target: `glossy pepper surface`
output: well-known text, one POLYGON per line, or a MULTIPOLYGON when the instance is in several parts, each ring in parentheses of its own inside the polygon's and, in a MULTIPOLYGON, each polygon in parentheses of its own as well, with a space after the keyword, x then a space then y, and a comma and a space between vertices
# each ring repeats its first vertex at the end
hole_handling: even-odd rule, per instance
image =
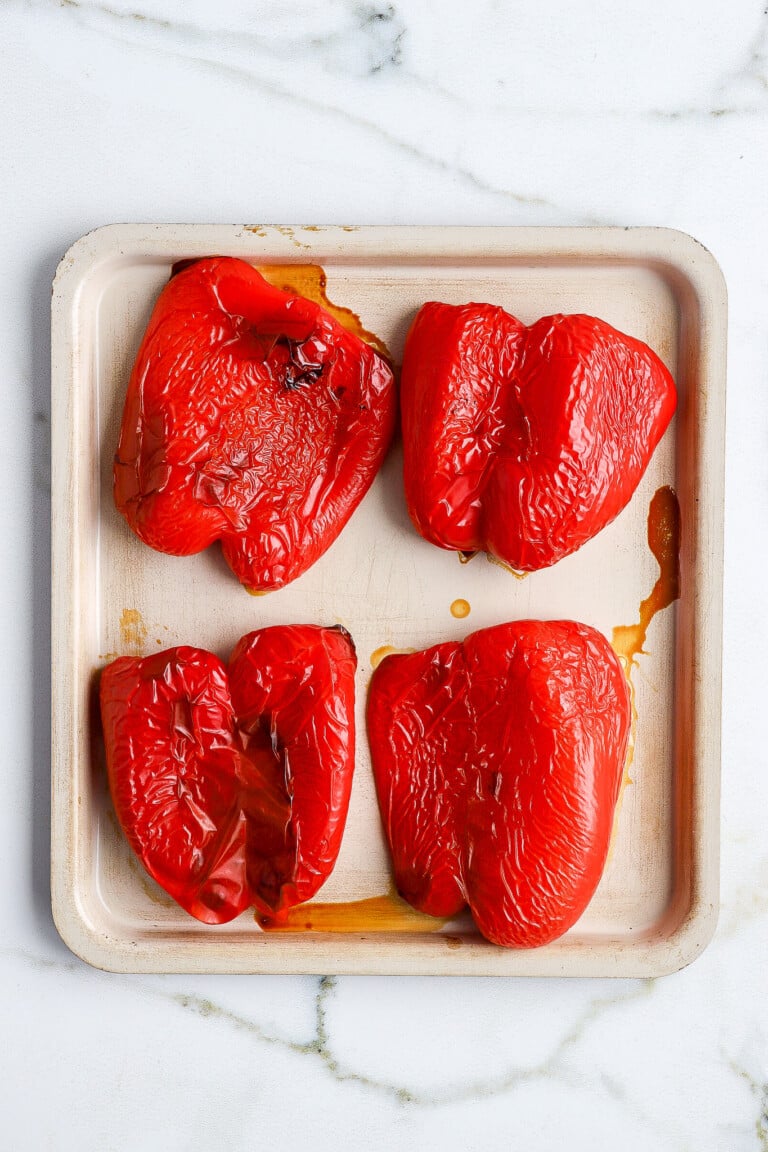
POLYGON ((227 562, 243 584, 255 590, 275 589, 294 579, 314 563, 333 542, 372 483, 392 436, 396 407, 393 373, 384 358, 313 302, 272 287, 252 266, 231 257, 192 261, 171 278, 157 300, 130 378, 114 468, 115 503, 135 533, 152 548, 179 555, 194 554, 220 539, 227 562))
POLYGON ((620 663, 603 636, 587 626, 571 622, 520 621, 475 632, 461 643, 449 642, 421 652, 386 657, 375 671, 370 686, 367 721, 378 800, 400 894, 419 910, 439 917, 453 917, 468 903, 480 931, 495 944, 529 948, 553 941, 574 924, 593 895, 605 863, 625 761, 630 723, 629 691, 620 663))
POLYGON ((210 652, 183 646, 142 659, 121 657, 102 671, 100 695, 109 780, 116 813, 129 842, 151 876, 189 913, 207 923, 226 923, 253 904, 265 918, 278 920, 292 905, 311 898, 332 871, 339 850, 348 808, 354 763, 354 681, 356 659, 352 642, 344 629, 301 625, 265 628, 241 639, 227 667, 210 652))
POLYGON ((587 315, 547 316, 528 327, 500 308, 488 304, 449 305, 429 302, 420 310, 407 337, 401 383, 405 494, 413 522, 424 538, 444 548, 466 552, 487 551, 520 572, 547 567, 580 547, 617 516, 629 501, 676 407, 676 391, 670 372, 648 346, 587 315))

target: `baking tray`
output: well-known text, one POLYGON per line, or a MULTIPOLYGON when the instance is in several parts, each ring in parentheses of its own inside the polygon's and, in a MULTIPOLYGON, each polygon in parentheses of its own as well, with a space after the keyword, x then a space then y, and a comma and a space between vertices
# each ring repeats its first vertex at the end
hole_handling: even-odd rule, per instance
POLYGON ((718 906, 721 615, 726 291, 713 256, 689 236, 665 229, 542 228, 276 227, 131 224, 104 227, 80 239, 61 260, 53 292, 53 589, 52 896, 55 924, 71 949, 93 965, 117 971, 652 976, 677 969, 697 956, 713 934, 718 906), (671 368, 679 388, 679 409, 627 510, 592 542, 554 567, 521 580, 479 555, 469 565, 423 541, 410 525, 402 495, 400 448, 394 446, 377 480, 337 542, 308 573, 284 590, 255 599, 240 588, 215 548, 184 559, 154 553, 131 534, 111 502, 112 461, 129 370, 154 301, 175 260, 214 254, 238 256, 259 266, 317 264, 326 270, 328 299, 352 309, 400 360, 406 331, 418 307, 427 300, 494 302, 528 322, 552 312, 590 312, 650 344, 671 368), (390 898, 391 877, 373 786, 362 713, 375 653, 385 646, 421 648, 499 622, 525 617, 576 618, 612 636, 615 626, 633 624, 659 573, 646 539, 652 495, 664 485, 676 490, 681 512, 681 597, 653 619, 632 676, 637 712, 634 755, 607 866, 593 901, 570 933, 541 950, 504 950, 481 939, 467 914, 446 925, 409 912, 390 898), (335 872, 288 932, 263 932, 250 912, 225 927, 206 927, 186 915, 143 873, 117 827, 106 787, 96 701, 97 670, 116 655, 147 653, 180 643, 206 647, 225 657, 242 634, 265 625, 302 621, 346 625, 358 646, 358 755, 347 829, 335 872), (469 602, 470 616, 457 619, 450 610, 458 599, 469 602))

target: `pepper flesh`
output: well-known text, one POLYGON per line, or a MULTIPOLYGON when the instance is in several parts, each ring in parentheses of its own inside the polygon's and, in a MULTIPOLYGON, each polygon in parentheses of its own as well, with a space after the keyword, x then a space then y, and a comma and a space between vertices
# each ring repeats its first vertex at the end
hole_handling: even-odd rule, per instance
POLYGON ((522 621, 488 628, 468 636, 463 643, 444 643, 425 651, 386 657, 375 671, 370 686, 367 721, 378 800, 400 894, 421 912, 452 918, 468 903, 481 933, 495 943, 512 947, 535 947, 551 942, 570 928, 586 908, 604 869, 627 750, 630 725, 629 690, 621 666, 605 638, 591 627, 568 621, 522 621))
POLYGON ((100 695, 109 782, 116 814, 128 840, 149 874, 190 914, 207 923, 227 923, 253 903, 262 914, 279 920, 292 905, 311 898, 332 871, 338 854, 347 813, 354 766, 354 680, 356 661, 353 644, 344 629, 299 625, 265 628, 241 639, 227 668, 215 655, 196 648, 179 647, 142 659, 121 657, 102 671, 100 695))
POLYGON ((383 357, 313 302, 273 287, 251 266, 235 258, 199 259, 183 266, 160 292, 129 381, 114 469, 114 502, 135 533, 154 549, 182 556, 198 552, 220 538, 227 562, 243 585, 258 591, 279 588, 309 568, 335 540, 372 483, 390 441, 394 427, 396 402, 393 373, 383 357))
POLYGON ((449 305, 431 302, 421 308, 407 336, 401 382, 405 491, 411 518, 423 537, 440 547, 466 552, 484 550, 521 572, 546 567, 575 551, 612 521, 629 502, 676 408, 676 390, 670 373, 650 347, 587 315, 547 316, 528 327, 500 308, 485 304, 449 305))

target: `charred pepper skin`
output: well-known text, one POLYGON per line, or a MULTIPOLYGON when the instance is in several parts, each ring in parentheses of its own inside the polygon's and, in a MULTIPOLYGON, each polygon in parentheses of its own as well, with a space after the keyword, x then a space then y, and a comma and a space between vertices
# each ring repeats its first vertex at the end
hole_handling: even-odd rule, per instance
POLYGON ((481 934, 496 944, 518 948, 540 947, 558 938, 576 922, 593 896, 605 865, 626 756, 630 726, 629 689, 620 664, 605 638, 590 627, 569 621, 522 621, 480 630, 459 643, 445 643, 425 651, 386 657, 373 674, 368 700, 367 723, 379 805, 400 894, 418 909, 435 916, 453 917, 468 903, 481 934))
POLYGON ((548 567, 576 550, 609 524, 629 502, 676 408, 676 388, 669 372, 650 347, 587 315, 547 316, 528 327, 500 308, 485 304, 449 305, 431 302, 421 308, 407 336, 401 380, 405 496, 413 523, 424 538, 441 547, 465 552, 486 551, 520 572, 548 567))
POLYGON ((356 658, 352 641, 343 629, 300 625, 265 628, 241 639, 227 668, 213 653, 182 646, 143 659, 122 657, 101 672, 100 701, 110 788, 117 817, 128 840, 149 874, 191 915, 208 924, 227 923, 253 904, 262 916, 278 921, 290 907, 311 897, 330 874, 337 858, 347 814, 354 766, 354 682, 356 658))
POLYGON ((397 412, 393 372, 382 356, 311 301, 274 288, 250 265, 236 258, 217 257, 185 263, 164 288, 155 305, 129 381, 114 469, 114 496, 117 507, 135 533, 153 549, 177 555, 196 553, 221 539, 225 559, 241 583, 254 590, 278 589, 307 570, 332 544, 371 485, 391 439, 397 412))

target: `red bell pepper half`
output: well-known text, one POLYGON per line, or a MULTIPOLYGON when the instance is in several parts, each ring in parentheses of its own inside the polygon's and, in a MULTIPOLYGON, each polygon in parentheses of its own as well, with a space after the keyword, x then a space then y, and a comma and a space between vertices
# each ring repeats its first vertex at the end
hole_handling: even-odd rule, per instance
POLYGON ((484 550, 517 570, 530 571, 546 567, 575 551, 613 520, 629 502, 676 408, 676 391, 670 372, 648 346, 587 315, 553 315, 528 327, 500 308, 486 304, 449 305, 433 302, 422 306, 407 337, 401 383, 405 491, 410 514, 417 529, 429 541, 441 547, 466 552, 484 550))
POLYGON ((332 544, 371 485, 392 436, 397 406, 392 369, 381 355, 311 301, 274 288, 250 265, 232 257, 192 261, 170 279, 156 302, 129 381, 114 469, 114 493, 117 507, 140 538, 156 550, 179 555, 193 554, 221 539, 225 559, 242 583, 253 590, 277 589, 307 570, 332 544))
POLYGON ((488 628, 468 636, 463 643, 444 643, 423 652, 386 657, 375 671, 370 686, 367 721, 378 800, 400 894, 417 909, 435 916, 453 917, 468 903, 480 931, 493 943, 514 947, 534 947, 553 941, 575 923, 591 899, 604 868, 623 771, 630 728, 629 690, 622 668, 605 638, 590 627, 572 622, 521 621, 488 628))
POLYGON ((142 659, 120 658, 102 670, 100 694, 109 781, 116 814, 129 842, 149 874, 189 913, 207 923, 226 923, 253 904, 266 919, 279 919, 293 905, 311 898, 332 871, 338 854, 348 807, 354 764, 354 678, 357 661, 351 639, 343 629, 302 625, 269 627, 242 638, 227 667, 210 652, 183 646, 142 659))

